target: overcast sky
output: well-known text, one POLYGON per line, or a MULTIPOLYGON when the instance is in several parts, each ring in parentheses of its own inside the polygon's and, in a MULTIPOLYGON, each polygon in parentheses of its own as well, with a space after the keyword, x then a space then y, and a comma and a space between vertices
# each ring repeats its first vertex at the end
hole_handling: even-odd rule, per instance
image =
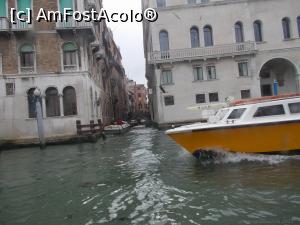
MULTIPOLYGON (((130 78, 134 80, 138 83, 146 84, 145 71, 145 63, 143 49, 143 36, 142 23, 130 23, 132 22, 122 23, 123 22, 115 23, 112 22, 107 24, 113 30, 114 37, 116 44, 120 47, 123 60, 123 65, 126 71, 126 75, 130 78)), ((141 0, 103 0, 103 4, 104 8, 110 13, 119 12, 130 12, 131 9, 137 12, 141 12, 141 0)))

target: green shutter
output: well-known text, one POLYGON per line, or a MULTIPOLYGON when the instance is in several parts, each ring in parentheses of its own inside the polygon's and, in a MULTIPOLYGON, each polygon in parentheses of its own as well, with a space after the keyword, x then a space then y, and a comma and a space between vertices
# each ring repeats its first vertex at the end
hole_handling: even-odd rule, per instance
POLYGON ((26 44, 21 47, 21 52, 25 53, 28 52, 33 52, 34 51, 33 46, 29 44, 26 44))
POLYGON ((63 9, 69 8, 73 9, 73 0, 60 0, 60 11, 62 12, 65 10, 63 9))
POLYGON ((18 7, 18 11, 25 11, 26 13, 28 7, 29 8, 31 9, 31 0, 18 0, 17 3, 18 7))
POLYGON ((0 17, 7 17, 7 9, 6 0, 0 0, 0 17))
POLYGON ((77 49, 74 43, 70 42, 63 45, 63 50, 66 51, 73 51, 77 50, 77 49))

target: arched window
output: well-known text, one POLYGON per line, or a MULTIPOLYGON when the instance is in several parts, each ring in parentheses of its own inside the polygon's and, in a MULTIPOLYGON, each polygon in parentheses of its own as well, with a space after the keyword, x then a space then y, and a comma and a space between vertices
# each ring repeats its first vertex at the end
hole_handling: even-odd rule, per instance
POLYGON ((21 46, 20 51, 20 70, 22 73, 31 72, 31 73, 35 71, 35 54, 33 45, 29 44, 25 44, 21 46))
POLYGON ((63 102, 64 112, 64 116, 77 115, 77 105, 76 92, 74 88, 70 86, 69 86, 65 88, 64 87, 63 94, 63 102))
POLYGON ((262 32, 262 25, 261 21, 257 20, 253 23, 254 30, 255 40, 257 42, 261 42, 263 41, 262 32))
POLYGON ((236 42, 239 43, 244 42, 244 37, 243 24, 241 22, 237 22, 236 24, 235 22, 235 32, 236 42))
POLYGON ((298 33, 299 38, 300 36, 300 16, 298 16, 297 19, 298 33))
POLYGON ((284 39, 290 39, 291 37, 290 21, 291 20, 287 17, 286 17, 282 19, 282 23, 283 31, 284 39))
POLYGON ((157 1, 157 6, 158 8, 162 8, 166 7, 166 0, 157 0, 156 3, 157 1))
POLYGON ((60 104, 59 95, 57 89, 53 87, 51 87, 46 90, 46 113, 47 117, 61 116, 60 115, 60 104))
POLYGON ((160 46, 160 50, 163 51, 168 51, 169 49, 169 41, 168 32, 164 30, 162 31, 160 31, 159 36, 160 46))
POLYGON ((210 25, 206 25, 204 28, 204 38, 205 46, 213 46, 213 34, 212 27, 210 25))
POLYGON ((194 48, 198 48, 200 46, 199 37, 199 31, 197 27, 192 27, 190 30, 191 43, 191 47, 194 48))
POLYGON ((36 98, 38 98, 38 99, 40 102, 41 108, 42 106, 42 99, 41 97, 36 97, 34 94, 34 92, 36 88, 32 88, 27 91, 28 110, 28 117, 31 118, 36 118, 36 98))
POLYGON ((76 45, 72 42, 68 42, 63 45, 63 65, 64 71, 74 71, 78 70, 78 50, 76 45))

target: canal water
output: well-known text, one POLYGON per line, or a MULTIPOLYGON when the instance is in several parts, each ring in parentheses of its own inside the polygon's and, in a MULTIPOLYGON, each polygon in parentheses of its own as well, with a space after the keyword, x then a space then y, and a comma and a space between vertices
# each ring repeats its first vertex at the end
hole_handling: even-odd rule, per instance
POLYGON ((44 152, 36 148, 0 152, 0 225, 81 225, 104 224, 121 225, 134 224, 177 225, 201 224, 205 225, 216 224, 228 225, 245 224, 264 224, 277 225, 300 224, 300 156, 262 156, 234 154, 225 154, 212 162, 196 160, 174 143, 162 132, 150 129, 134 129, 122 136, 109 137, 104 141, 100 140, 99 143, 48 147, 44 152))

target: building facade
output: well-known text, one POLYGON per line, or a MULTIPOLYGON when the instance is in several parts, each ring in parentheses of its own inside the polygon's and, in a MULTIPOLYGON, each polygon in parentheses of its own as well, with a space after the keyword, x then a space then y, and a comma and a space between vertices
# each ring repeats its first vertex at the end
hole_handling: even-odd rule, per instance
POLYGON ((146 63, 146 75, 150 94, 149 99, 150 110, 153 121, 160 125, 187 122, 198 121, 202 115, 197 111, 189 109, 193 107, 213 103, 224 102, 227 97, 233 97, 237 99, 273 95, 273 82, 277 80, 280 94, 299 92, 300 56, 300 2, 296 0, 208 0, 204 1, 196 0, 142 0, 143 8, 152 7, 156 9, 159 15, 158 20, 152 23, 144 22, 144 43, 146 63))
POLYGON ((148 96, 147 89, 144 84, 136 84, 135 87, 135 102, 135 113, 141 116, 141 117, 145 117, 148 113, 148 96))
POLYGON ((148 118, 149 113, 148 106, 148 93, 147 89, 144 84, 138 84, 134 81, 132 80, 128 80, 128 85, 130 100, 130 106, 131 104, 130 112, 131 118, 138 119, 144 119, 148 118))
POLYGON ((34 90, 38 89, 41 93, 39 100, 42 106, 45 135, 49 139, 61 137, 67 137, 76 135, 76 120, 80 120, 84 124, 101 119, 106 123, 110 123, 113 118, 113 109, 111 99, 111 88, 110 79, 112 67, 108 56, 110 52, 105 41, 109 33, 105 23, 95 22, 76 22, 71 19, 61 22, 49 22, 33 20, 32 24, 18 21, 15 25, 9 21, 11 7, 19 10, 32 9, 34 19, 39 9, 43 8, 47 11, 63 11, 63 8, 71 8, 75 10, 82 11, 94 9, 98 12, 102 6, 102 0, 86 1, 76 0, 41 1, 37 0, 1 0, 0 23, 0 128, 0 142, 30 142, 37 137, 36 115, 34 90))
POLYGON ((112 31, 111 31, 104 22, 103 43, 100 45, 104 47, 99 52, 99 57, 103 74, 102 78, 103 96, 102 100, 103 110, 103 116, 105 124, 109 124, 113 121, 119 119, 126 120, 128 116, 129 110, 129 104, 127 86, 127 79, 125 74, 125 70, 122 64, 122 58, 119 47, 116 44, 114 40, 112 31))

